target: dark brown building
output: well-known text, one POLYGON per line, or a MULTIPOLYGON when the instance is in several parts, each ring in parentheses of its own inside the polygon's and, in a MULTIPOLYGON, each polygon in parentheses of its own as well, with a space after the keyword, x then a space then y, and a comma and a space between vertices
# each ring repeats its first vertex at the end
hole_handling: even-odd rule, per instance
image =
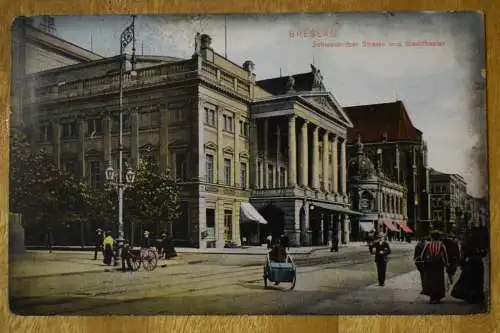
POLYGON ((409 226, 418 234, 428 232, 430 204, 428 192, 429 188, 429 176, 427 166, 427 147, 420 130, 414 127, 402 101, 397 100, 396 102, 346 107, 344 109, 354 126, 348 129, 347 136, 348 150, 347 148, 348 159, 357 156, 356 143, 359 136, 363 142, 366 154, 382 171, 388 178, 407 187, 407 209, 409 226))

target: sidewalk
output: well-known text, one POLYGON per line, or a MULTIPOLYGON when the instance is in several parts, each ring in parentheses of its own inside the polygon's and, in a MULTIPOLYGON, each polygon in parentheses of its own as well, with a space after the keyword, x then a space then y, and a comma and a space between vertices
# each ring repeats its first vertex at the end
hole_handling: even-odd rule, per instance
MULTIPOLYGON (((9 267, 9 273, 12 278, 27 278, 57 276, 109 272, 113 271, 119 267, 113 266, 107 266, 102 263, 102 254, 99 254, 97 260, 93 260, 93 252, 71 251, 53 251, 51 254, 46 251, 26 251, 24 254, 12 255, 9 267)), ((182 255, 168 260, 163 259, 158 261, 157 269, 174 265, 185 264, 182 255)))
MULTIPOLYGON (((321 302, 313 307, 306 310, 306 313, 319 314, 337 314, 341 315, 356 314, 366 315, 383 314, 403 315, 404 314, 470 314, 486 312, 480 305, 470 304, 450 296, 452 286, 448 286, 445 298, 442 299, 442 304, 436 305, 429 304, 429 297, 420 294, 421 289, 419 272, 415 270, 408 273, 397 276, 387 280, 384 287, 381 287, 376 283, 356 291, 343 295, 338 298, 321 302)), ((485 261, 485 285, 484 289, 487 299, 489 299, 489 286, 488 281, 489 263, 485 261)), ((460 270, 458 270, 454 278, 454 284, 460 276, 460 270)))

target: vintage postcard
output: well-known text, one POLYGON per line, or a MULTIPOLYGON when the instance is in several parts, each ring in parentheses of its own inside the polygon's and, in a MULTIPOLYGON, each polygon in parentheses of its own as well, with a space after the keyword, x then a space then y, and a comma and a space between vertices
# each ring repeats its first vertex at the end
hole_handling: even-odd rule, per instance
POLYGON ((116 16, 56 16, 18 17, 12 25, 12 84, 10 127, 9 297, 11 312, 27 315, 304 314, 470 314, 489 312, 489 231, 486 132, 484 16, 480 12, 351 13, 116 16))

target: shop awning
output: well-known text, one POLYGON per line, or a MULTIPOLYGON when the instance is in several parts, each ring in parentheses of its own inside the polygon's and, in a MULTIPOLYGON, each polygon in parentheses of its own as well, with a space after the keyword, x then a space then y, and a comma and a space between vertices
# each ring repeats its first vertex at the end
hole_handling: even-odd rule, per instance
POLYGON ((406 221, 401 221, 403 222, 398 222, 399 225, 402 230, 406 233, 411 233, 413 232, 411 228, 407 226, 407 225, 406 221))
POLYGON ((389 220, 383 220, 383 223, 389 230, 394 231, 399 231, 395 225, 389 220))
POLYGON ((335 204, 326 203, 322 202, 314 202, 310 205, 325 209, 347 214, 352 215, 356 215, 360 216, 365 215, 361 213, 335 204))
POLYGON ((359 225, 362 231, 367 232, 374 231, 373 223, 372 222, 362 221, 364 222, 359 222, 359 225))
POLYGON ((240 223, 247 222, 257 222, 263 224, 269 224, 256 209, 249 203, 241 203, 240 208, 240 223))

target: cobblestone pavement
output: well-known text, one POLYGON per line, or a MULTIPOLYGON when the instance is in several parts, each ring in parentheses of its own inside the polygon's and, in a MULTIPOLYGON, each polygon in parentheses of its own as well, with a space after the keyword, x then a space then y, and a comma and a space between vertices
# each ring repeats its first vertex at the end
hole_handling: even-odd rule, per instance
POLYGON ((139 271, 123 273, 114 271, 83 274, 39 276, 12 278, 10 282, 11 308, 16 313, 33 315, 40 314, 133 314, 142 315, 165 314, 363 314, 384 313, 388 314, 411 313, 463 313, 478 312, 482 308, 451 299, 445 299, 445 303, 440 306, 426 304, 426 299, 418 294, 419 288, 412 261, 412 248, 393 246, 394 250, 388 268, 388 279, 386 287, 375 287, 376 275, 373 259, 366 248, 350 249, 334 253, 317 251, 301 258, 296 255, 298 280, 294 290, 288 290, 289 284, 285 283, 265 289, 263 283, 263 256, 219 255, 217 260, 210 255, 196 254, 182 254, 178 260, 183 262, 150 272, 139 271))

